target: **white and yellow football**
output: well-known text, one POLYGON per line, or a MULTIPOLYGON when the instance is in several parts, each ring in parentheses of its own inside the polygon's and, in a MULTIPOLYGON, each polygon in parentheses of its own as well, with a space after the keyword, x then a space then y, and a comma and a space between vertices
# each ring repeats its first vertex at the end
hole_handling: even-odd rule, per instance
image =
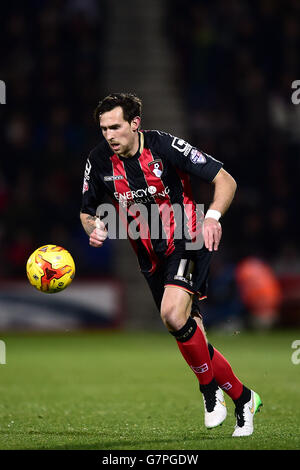
POLYGON ((75 275, 75 264, 71 255, 67 250, 60 246, 50 244, 42 246, 33 252, 29 258, 26 265, 26 270, 28 279, 32 286, 44 293, 56 293, 61 291, 70 285, 75 275))

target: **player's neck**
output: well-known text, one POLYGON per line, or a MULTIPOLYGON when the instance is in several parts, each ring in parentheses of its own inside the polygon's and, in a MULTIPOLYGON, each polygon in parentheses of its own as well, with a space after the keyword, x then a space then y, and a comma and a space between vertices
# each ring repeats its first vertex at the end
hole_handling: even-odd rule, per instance
POLYGON ((134 138, 133 145, 123 154, 119 154, 124 158, 129 158, 135 156, 138 151, 140 147, 140 139, 139 132, 136 132, 135 136, 134 134, 134 138))

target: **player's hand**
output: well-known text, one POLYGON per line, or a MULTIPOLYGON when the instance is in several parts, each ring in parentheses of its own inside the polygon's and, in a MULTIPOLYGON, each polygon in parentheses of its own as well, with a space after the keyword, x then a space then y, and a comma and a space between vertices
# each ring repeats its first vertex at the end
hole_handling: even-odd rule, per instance
POLYGON ((213 218, 206 218, 203 222, 203 235, 205 247, 210 251, 217 251, 218 249, 222 234, 222 228, 220 222, 213 218))
POLYGON ((90 245, 97 248, 102 246, 108 235, 108 233, 105 227, 105 225, 101 220, 97 219, 96 220, 96 227, 90 235, 89 242, 90 245))

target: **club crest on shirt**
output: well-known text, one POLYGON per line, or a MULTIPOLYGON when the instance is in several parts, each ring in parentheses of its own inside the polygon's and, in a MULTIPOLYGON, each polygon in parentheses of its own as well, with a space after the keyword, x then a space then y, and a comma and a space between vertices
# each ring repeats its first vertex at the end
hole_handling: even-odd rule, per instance
POLYGON ((162 174, 163 170, 163 165, 162 160, 158 159, 156 159, 149 163, 148 164, 149 168, 151 172, 155 177, 160 178, 162 174))

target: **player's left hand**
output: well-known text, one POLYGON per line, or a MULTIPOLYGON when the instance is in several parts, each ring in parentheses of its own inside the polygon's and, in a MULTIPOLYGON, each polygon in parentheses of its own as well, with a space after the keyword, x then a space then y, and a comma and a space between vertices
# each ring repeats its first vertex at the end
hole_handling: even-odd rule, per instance
POLYGON ((203 222, 203 235, 205 247, 210 251, 217 251, 218 249, 222 234, 222 228, 220 222, 219 222, 213 218, 206 218, 203 222))

